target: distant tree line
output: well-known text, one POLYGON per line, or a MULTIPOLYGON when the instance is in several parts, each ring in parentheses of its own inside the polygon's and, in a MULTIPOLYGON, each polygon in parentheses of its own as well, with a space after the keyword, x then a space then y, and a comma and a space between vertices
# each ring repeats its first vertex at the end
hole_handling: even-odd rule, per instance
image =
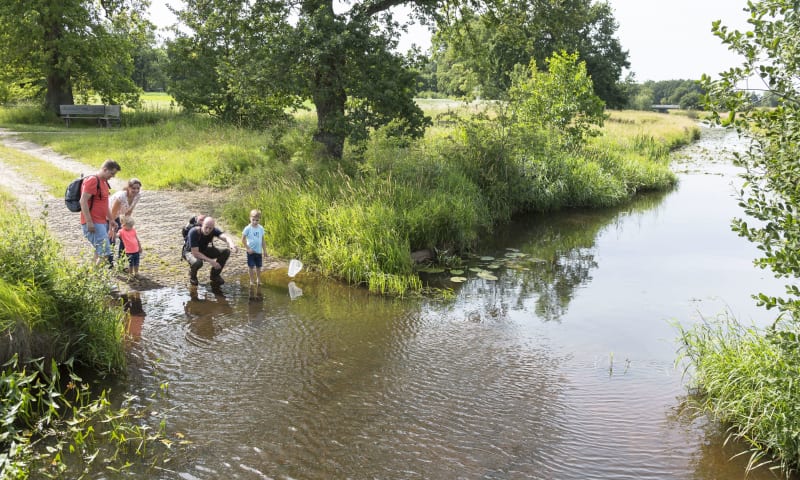
POLYGON ((650 110, 652 105, 679 105, 681 109, 697 110, 702 109, 702 102, 704 93, 697 80, 667 80, 665 81, 647 81, 641 84, 629 83, 626 89, 627 95, 626 108, 640 110, 650 110))
POLYGON ((694 109, 701 108, 702 89, 692 80, 636 83, 631 77, 621 79, 623 70, 630 67, 628 56, 616 36, 618 26, 608 3, 589 0, 510 0, 441 2, 437 0, 356 0, 342 13, 332 0, 186 0, 177 14, 179 25, 164 44, 156 38, 156 27, 146 19, 149 0, 117 0, 109 3, 86 0, 24 0, 0 3, 0 101, 24 98, 36 100, 55 115, 60 104, 83 103, 94 95, 103 102, 138 106, 141 91, 167 91, 186 112, 202 112, 240 125, 263 126, 287 120, 287 112, 313 105, 318 120, 314 138, 331 158, 341 158, 345 142, 363 142, 374 129, 388 126, 396 134, 418 139, 430 123, 413 99, 418 95, 470 99, 508 99, 514 71, 520 66, 546 72, 552 55, 574 55, 584 65, 595 95, 603 101, 604 107, 649 109, 652 104, 667 103, 694 109), (411 19, 431 26, 434 32, 431 51, 399 53, 397 47, 404 25, 394 17, 390 7, 403 4, 411 8, 411 19))

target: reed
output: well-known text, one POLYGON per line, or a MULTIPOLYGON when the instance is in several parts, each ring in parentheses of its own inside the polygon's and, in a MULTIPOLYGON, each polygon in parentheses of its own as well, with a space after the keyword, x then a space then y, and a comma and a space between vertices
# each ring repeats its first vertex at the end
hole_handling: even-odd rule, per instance
POLYGON ((788 476, 800 467, 800 402, 800 384, 797 380, 800 373, 800 329, 794 320, 782 320, 766 330, 743 325, 730 315, 726 314, 690 328, 677 327, 679 332, 681 360, 686 360, 693 387, 697 393, 694 398, 698 408, 729 427, 727 438, 742 441, 750 446, 749 471, 777 460, 780 469, 788 476))
POLYGON ((235 204, 227 213, 231 217, 244 218, 248 207, 254 205, 270 213, 262 220, 270 252, 287 257, 301 257, 304 262, 312 264, 324 275, 339 278, 351 284, 367 286, 370 290, 382 293, 401 294, 409 289, 418 290, 419 279, 413 275, 408 239, 399 228, 402 218, 401 212, 376 199, 387 195, 391 199, 390 186, 365 183, 340 174, 331 174, 320 182, 308 180, 264 179, 264 186, 235 204))

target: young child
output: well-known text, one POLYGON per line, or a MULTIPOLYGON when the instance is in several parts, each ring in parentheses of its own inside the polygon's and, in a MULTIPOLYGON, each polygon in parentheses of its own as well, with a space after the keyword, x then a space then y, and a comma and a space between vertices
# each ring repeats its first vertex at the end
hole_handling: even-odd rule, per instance
POLYGON ((132 217, 125 217, 122 223, 123 225, 122 229, 117 233, 117 237, 122 240, 127 258, 128 258, 129 266, 128 273, 135 278, 138 274, 140 259, 140 243, 137 232, 134 228, 135 223, 132 217))
POLYGON ((250 280, 250 285, 260 285, 260 270, 262 266, 263 254, 266 248, 264 229, 259 223, 261 216, 261 212, 255 209, 250 212, 250 223, 243 230, 242 237, 242 241, 247 253, 247 263, 249 268, 250 280))

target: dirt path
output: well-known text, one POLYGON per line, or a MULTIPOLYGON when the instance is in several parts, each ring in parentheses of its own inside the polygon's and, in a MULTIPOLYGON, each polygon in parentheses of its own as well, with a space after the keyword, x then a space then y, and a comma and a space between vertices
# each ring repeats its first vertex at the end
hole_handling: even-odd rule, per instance
MULTIPOLYGON (((217 207, 221 205, 222 193, 205 188, 192 191, 177 191, 171 190, 151 191, 143 184, 142 198, 134 213, 137 231, 142 243, 143 253, 140 268, 140 281, 127 282, 122 274, 118 278, 127 285, 120 284, 121 288, 140 290, 188 284, 188 265, 180 259, 181 238, 180 229, 193 214, 201 212, 217 216, 217 207)), ((69 212, 64 205, 62 197, 53 197, 40 189, 38 179, 20 173, 4 162, 0 151, 0 186, 13 194, 31 217, 40 219, 44 214, 48 228, 62 244, 65 256, 89 262, 93 256, 90 246, 82 236, 78 213, 69 212)), ((14 132, 0 128, 0 143, 6 146, 51 163, 57 168, 79 175, 93 173, 99 169, 99 165, 88 165, 42 146, 19 139, 14 132)), ((223 276, 230 281, 237 281, 237 277, 247 273, 245 254, 241 247, 237 253, 232 254, 223 272, 223 276)), ((112 190, 116 191, 124 187, 127 181, 124 171, 111 181, 112 190)), ((240 232, 232 230, 218 219, 217 225, 236 239, 239 246, 240 232)), ((265 258, 265 269, 282 267, 284 263, 272 258, 265 258)), ((209 267, 205 266, 199 276, 201 282, 207 281, 209 267)))

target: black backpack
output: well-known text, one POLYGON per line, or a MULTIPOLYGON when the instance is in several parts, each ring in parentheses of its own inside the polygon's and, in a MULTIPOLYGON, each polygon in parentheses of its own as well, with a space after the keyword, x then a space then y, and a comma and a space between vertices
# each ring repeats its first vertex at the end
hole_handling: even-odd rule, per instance
POLYGON ((182 227, 181 232, 183 237, 183 241, 182 258, 185 253, 189 251, 188 242, 188 235, 190 230, 195 227, 200 225, 198 224, 196 216, 191 217, 186 225, 182 227))
MULTIPOLYGON (((86 177, 82 176, 74 180, 66 187, 64 198, 67 209, 72 212, 81 212, 80 202, 82 182, 86 177)), ((98 177, 97 188, 97 197, 100 197, 100 185, 98 177)), ((93 195, 90 201, 93 201, 94 197, 93 195)), ((90 207, 91 209, 91 202, 90 207)))

